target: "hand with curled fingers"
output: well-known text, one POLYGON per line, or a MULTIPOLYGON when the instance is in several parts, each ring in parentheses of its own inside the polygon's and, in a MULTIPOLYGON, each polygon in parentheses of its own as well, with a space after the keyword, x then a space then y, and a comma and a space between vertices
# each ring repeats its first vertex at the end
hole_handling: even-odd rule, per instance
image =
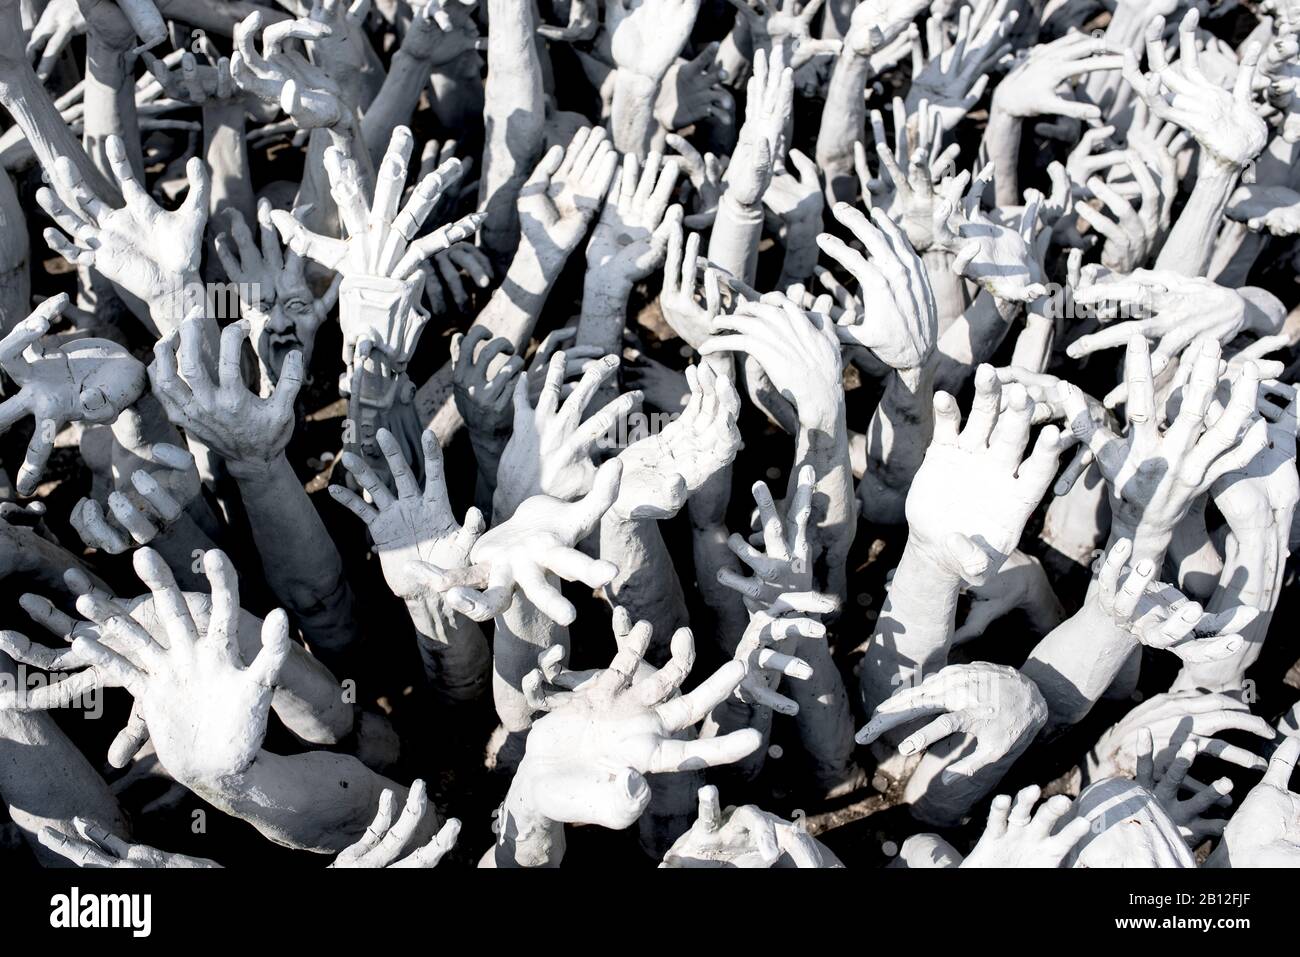
MULTIPOLYGON (((1098 427, 1105 425, 1115 431, 1119 429, 1112 414, 1101 401, 1055 375, 1037 372, 1017 366, 992 369, 991 374, 1004 386, 1015 383, 1025 388, 1033 404, 1033 424, 1040 424, 1053 421, 1065 426, 1070 424, 1071 414, 1067 412, 1065 398, 1076 393, 1083 401, 1090 419, 1098 427)), ((1095 461, 1092 451, 1085 445, 1079 445, 1072 460, 1063 471, 1053 487, 1053 495, 1064 496, 1095 461)), ((990 375, 982 364, 976 371, 977 390, 981 388, 981 380, 990 375)))
POLYGON ((1202 277, 1191 277, 1172 272, 1138 269, 1125 273, 1096 273, 1085 269, 1082 284, 1073 291, 1075 303, 1087 305, 1107 303, 1141 317, 1111 324, 1097 332, 1078 338, 1067 347, 1068 356, 1078 359, 1104 349, 1126 345, 1133 335, 1141 335, 1156 345, 1151 357, 1152 371, 1157 375, 1201 337, 1212 337, 1224 346, 1245 330, 1264 335, 1278 332, 1282 313, 1264 298, 1252 296, 1253 290, 1231 288, 1202 277))
MULTIPOLYGON (((249 112, 270 114, 264 103, 249 91, 236 84, 232 73, 230 59, 226 57, 215 58, 211 53, 205 53, 206 62, 201 63, 193 52, 186 51, 181 58, 178 70, 146 51, 141 54, 146 66, 167 97, 178 102, 201 107, 210 105, 223 106, 238 99, 249 112)), ((273 114, 257 117, 268 121, 273 118, 273 114)))
POLYGON ((800 0, 729 0, 738 13, 738 22, 743 21, 756 51, 761 49, 768 53, 779 47, 792 69, 798 69, 814 57, 835 55, 840 52, 841 41, 831 38, 822 39, 812 36, 812 23, 822 6, 822 0, 806 0, 800 5, 800 0))
POLYGON ((300 352, 291 352, 285 358, 277 384, 268 398, 260 398, 246 387, 241 374, 240 353, 252 327, 249 319, 242 319, 222 329, 216 379, 211 373, 206 343, 212 339, 211 321, 195 315, 183 321, 179 330, 158 341, 154 348, 155 359, 148 369, 153 389, 170 420, 222 456, 233 472, 264 470, 281 456, 295 429, 295 400, 303 379, 303 360, 300 352))
POLYGON ((1245 223, 1252 231, 1266 231, 1271 235, 1279 237, 1290 237, 1300 231, 1300 194, 1289 187, 1280 185, 1261 186, 1252 184, 1239 187, 1232 197, 1225 214, 1228 219, 1245 223))
POLYGON ((110 135, 104 144, 107 158, 126 205, 115 210, 93 193, 72 161, 62 156, 49 174, 55 188, 41 187, 36 196, 38 204, 72 240, 53 227, 44 230, 45 241, 68 262, 78 267, 92 267, 123 290, 145 301, 156 327, 166 334, 185 316, 195 293, 207 219, 211 180, 203 160, 191 158, 185 168, 189 190, 183 203, 174 211, 164 210, 148 193, 133 173, 122 138, 110 135))
POLYGON ((971 596, 971 604, 964 620, 954 632, 952 640, 954 645, 977 638, 1002 618, 1016 611, 1022 612, 1028 620, 1031 632, 1044 636, 1067 617, 1040 560, 1016 548, 994 575, 981 584, 969 586, 966 590, 971 596))
POLYGON ((490 259, 477 247, 463 240, 433 254, 432 258, 422 268, 425 278, 424 288, 433 314, 445 314, 451 311, 447 300, 449 295, 457 311, 465 312, 470 305, 470 298, 465 279, 469 279, 473 287, 485 291, 491 284, 493 273, 490 259))
POLYGON ((1187 665, 1225 659, 1235 655, 1245 643, 1240 631, 1258 616, 1258 610, 1248 606, 1238 606, 1216 613, 1206 612, 1198 602, 1188 600, 1173 586, 1155 581, 1156 567, 1150 559, 1141 559, 1125 572, 1126 564, 1132 553, 1132 542, 1127 539, 1118 539, 1101 561, 1097 579, 1096 600, 1103 613, 1144 646, 1172 651, 1187 665))
POLYGON ((800 713, 797 700, 778 691, 784 677, 804 682, 813 675, 813 666, 798 654, 800 639, 825 642, 826 626, 814 616, 831 614, 839 605, 832 596, 808 591, 783 594, 770 603, 751 609, 748 624, 732 658, 745 664, 745 673, 735 691, 735 697, 753 707, 767 708, 777 713, 792 716, 800 713))
POLYGON ((782 293, 770 293, 760 302, 743 302, 733 314, 721 314, 713 320, 710 338, 699 347, 702 356, 735 352, 744 352, 758 363, 782 397, 794 404, 801 424, 808 428, 830 429, 843 418, 842 366, 838 338, 829 315, 804 311, 782 293))
POLYGON ((512 399, 514 382, 524 366, 524 359, 514 354, 514 346, 509 339, 499 336, 494 338, 491 331, 482 326, 474 325, 465 334, 457 333, 451 338, 450 348, 453 371, 453 383, 456 405, 472 436, 507 435, 511 430, 513 418, 512 399))
POLYGON ((1088 190, 1104 211, 1081 200, 1076 201, 1074 211, 1104 240, 1100 257, 1103 265, 1118 272, 1126 273, 1139 268, 1153 256, 1168 224, 1165 220, 1167 209, 1157 184, 1151 173, 1135 151, 1129 149, 1125 155, 1127 169, 1131 172, 1141 197, 1137 210, 1119 188, 1096 175, 1087 179, 1088 190))
POLYGON ((1220 740, 1217 736, 1228 731, 1241 731, 1271 741, 1276 737, 1275 729, 1262 718, 1252 714, 1246 704, 1231 695, 1190 690, 1158 694, 1144 701, 1102 735, 1088 755, 1084 768, 1086 781, 1095 782, 1107 777, 1135 777, 1143 747, 1139 735, 1143 729, 1149 730, 1153 740, 1154 775, 1163 778, 1185 742, 1194 742, 1198 753, 1206 753, 1228 763, 1247 769, 1264 769, 1268 761, 1246 748, 1220 740))
POLYGON ((165 851, 146 845, 129 842, 111 833, 98 824, 80 817, 74 817, 72 823, 75 833, 70 834, 50 826, 42 828, 39 838, 42 845, 80 868, 95 869, 209 869, 223 866, 212 860, 165 851))
POLYGON ((36 426, 17 476, 16 488, 20 495, 32 495, 50 458, 58 432, 69 422, 111 423, 143 394, 147 379, 142 364, 120 345, 104 339, 88 338, 72 340, 60 345, 53 342, 41 344, 52 323, 70 305, 66 293, 44 301, 30 316, 15 325, 0 343, 0 366, 19 389, 0 404, 0 431, 5 431, 30 413, 36 426))
POLYGON ((402 42, 401 51, 431 68, 443 67, 467 52, 486 49, 486 40, 481 38, 472 14, 478 0, 428 0, 421 6, 417 6, 402 42))
POLYGON ((900 741, 898 749, 905 757, 923 752, 955 733, 975 739, 973 749, 960 748, 960 758, 947 767, 945 777, 972 777, 995 765, 1004 770, 1027 748, 1047 720, 1047 707, 1034 684, 1013 668, 982 662, 949 666, 925 678, 918 686, 901 689, 876 709, 870 721, 856 735, 857 743, 867 745, 889 731, 901 736, 902 730, 924 719, 934 718, 900 741))
POLYGON ((1009 302, 1032 302, 1046 294, 1039 257, 1035 249, 1035 238, 1038 233, 1038 219, 1043 197, 1034 190, 1027 193, 1028 200, 1015 229, 995 222, 979 208, 979 199, 989 171, 987 167, 977 178, 965 202, 966 207, 953 242, 955 257, 951 266, 953 272, 972 281, 998 299, 1009 302))
POLYGON ((784 518, 779 512, 766 483, 758 480, 752 487, 760 531, 749 541, 739 534, 733 532, 726 545, 752 571, 752 576, 744 577, 727 568, 719 569, 717 575, 719 583, 739 593, 750 613, 769 608, 787 593, 811 592, 814 588, 814 575, 808 524, 812 521, 815 469, 810 465, 804 465, 799 472, 794 493, 787 504, 784 518))
POLYGON ((561 398, 568 398, 587 371, 598 367, 605 354, 601 347, 586 345, 582 346, 570 345, 577 338, 577 326, 570 326, 548 332, 528 362, 527 373, 529 403, 535 408, 546 386, 551 360, 563 348, 564 357, 564 383, 560 392, 561 398))
POLYGON ((359 841, 341 851, 329 866, 333 869, 434 868, 454 847, 461 829, 461 821, 450 817, 427 843, 419 844, 416 837, 424 829, 423 822, 429 807, 425 781, 416 778, 409 790, 404 804, 394 820, 396 799, 393 790, 385 788, 381 794, 376 817, 359 841))
POLYGON ((295 41, 318 41, 330 37, 334 29, 331 25, 306 17, 266 24, 262 11, 254 11, 234 27, 230 70, 236 85, 269 104, 279 106, 299 129, 350 128, 357 122, 352 108, 347 102, 338 82, 327 70, 313 63, 302 53, 290 46, 295 41), (253 39, 260 35, 261 53, 257 49, 253 39))
POLYGON ((1062 868, 1077 844, 1090 831, 1091 823, 1085 818, 1076 817, 1062 824, 1073 808, 1073 801, 1066 795, 1054 795, 1034 809, 1041 795, 1041 788, 1033 784, 1018 792, 1014 799, 1002 793, 992 800, 985 829, 976 845, 961 863, 960 867, 979 868, 1062 868))
POLYGON ((752 805, 721 808, 717 787, 705 786, 698 791, 698 816, 690 829, 677 840, 665 855, 661 867, 666 868, 840 868, 844 865, 822 844, 804 830, 799 822, 792 823, 752 805))
POLYGON ((709 119, 727 126, 734 124, 735 104, 733 98, 723 85, 721 77, 722 63, 716 57, 718 44, 714 42, 705 46, 695 57, 689 60, 678 59, 668 70, 659 89, 655 104, 655 115, 661 127, 667 131, 680 130, 709 119))
POLYGON ((146 545, 165 535, 171 526, 180 519, 187 504, 199 491, 199 478, 192 455, 183 448, 165 443, 154 443, 147 451, 152 460, 127 473, 103 503, 88 497, 78 500, 69 517, 70 523, 87 546, 116 555, 140 545, 146 545), (189 494, 178 497, 172 493, 179 485, 189 494))

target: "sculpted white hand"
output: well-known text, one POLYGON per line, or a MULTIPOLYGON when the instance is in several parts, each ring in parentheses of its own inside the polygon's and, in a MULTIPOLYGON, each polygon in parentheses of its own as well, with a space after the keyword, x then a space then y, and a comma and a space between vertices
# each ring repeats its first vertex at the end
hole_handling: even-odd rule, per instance
POLYGON ((67 295, 61 294, 44 302, 0 341, 0 366, 20 388, 0 404, 0 431, 4 431, 29 414, 35 419, 35 429, 18 473, 16 487, 19 494, 32 495, 52 453, 57 434, 68 422, 110 423, 139 398, 145 387, 144 367, 116 342, 90 338, 75 340, 63 346, 39 345, 52 323, 70 305, 67 295))
POLYGON ((376 817, 359 841, 341 851, 330 865, 332 869, 382 868, 433 868, 454 848, 461 829, 461 821, 450 817, 429 841, 421 845, 412 840, 420 829, 428 807, 428 799, 424 781, 418 778, 412 785, 400 812, 394 821, 395 794, 388 788, 382 792, 376 817))

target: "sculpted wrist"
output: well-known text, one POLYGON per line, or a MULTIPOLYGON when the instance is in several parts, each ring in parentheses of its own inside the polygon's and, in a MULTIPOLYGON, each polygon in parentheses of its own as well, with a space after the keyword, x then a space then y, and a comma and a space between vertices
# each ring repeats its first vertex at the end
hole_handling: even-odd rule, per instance
POLYGON ((278 477, 285 469, 295 482, 292 468, 281 450, 269 459, 246 458, 242 459, 225 458, 227 470, 231 476, 241 482, 266 482, 278 477))

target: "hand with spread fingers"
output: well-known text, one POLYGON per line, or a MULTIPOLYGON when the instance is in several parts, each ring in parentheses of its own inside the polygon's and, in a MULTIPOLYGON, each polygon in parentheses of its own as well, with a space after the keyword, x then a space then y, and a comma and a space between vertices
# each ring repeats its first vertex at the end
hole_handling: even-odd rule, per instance
POLYGON ((241 371, 241 351, 251 332, 251 322, 245 318, 222 329, 215 377, 212 373, 209 346, 213 334, 212 321, 193 315, 182 323, 180 329, 156 343, 149 373, 154 392, 173 423, 200 440, 224 458, 230 467, 250 470, 265 469, 282 454, 293 433, 295 422, 294 402, 303 380, 302 353, 292 352, 285 358, 277 384, 268 398, 260 398, 245 385, 241 371))
POLYGON ((289 211, 275 210, 270 217, 289 250, 343 276, 339 291, 344 360, 351 370, 359 343, 367 339, 396 367, 409 362, 428 317, 417 305, 424 278, 420 268, 428 258, 476 234, 484 216, 475 212, 422 236, 418 233, 445 190, 457 183, 462 172, 462 163, 453 157, 420 180, 403 206, 402 195, 414 142, 409 128, 395 128, 377 175, 371 196, 355 159, 335 144, 324 152, 324 166, 347 238, 336 238, 312 232, 289 211))
POLYGON ((1206 816, 1205 812, 1215 807, 1231 806, 1230 793, 1234 786, 1231 778, 1219 778, 1209 785, 1202 785, 1187 776, 1198 751, 1198 744, 1189 738, 1179 748, 1175 756, 1157 782, 1154 759, 1154 739, 1150 728, 1139 728, 1136 782, 1153 794, 1193 849, 1209 837, 1222 835, 1228 818, 1206 816), (1191 796, 1185 799, 1179 797, 1180 789, 1191 791, 1191 796))
POLYGON ((848 204, 838 204, 833 211, 836 219, 849 228, 866 249, 870 259, 864 257, 836 237, 824 234, 818 237, 819 247, 849 272, 858 283, 860 300, 872 303, 872 315, 853 316, 854 322, 837 324, 835 330, 841 339, 848 339, 870 350, 884 363, 894 369, 912 369, 926 365, 933 351, 938 337, 938 321, 935 300, 925 267, 905 235, 880 209, 872 209, 870 220, 848 204))
POLYGON ((388 487, 357 455, 344 451, 341 464, 356 477, 367 499, 341 485, 329 485, 330 495, 364 521, 380 559, 386 582, 395 595, 406 600, 426 596, 441 580, 440 575, 468 567, 471 549, 485 530, 485 521, 476 508, 469 508, 460 524, 455 521, 445 485, 442 451, 433 433, 426 430, 421 437, 424 454, 423 491, 391 432, 380 430, 377 437, 396 487, 396 497, 388 487))
POLYGON ((484 621, 506 610, 519 593, 560 626, 573 623, 577 611, 554 584, 560 578, 599 588, 608 583, 618 571, 612 564, 586 556, 574 547, 593 530, 617 497, 622 465, 615 459, 596 470, 588 491, 571 503, 540 494, 527 498, 506 520, 499 522, 480 537, 471 550, 469 567, 462 574, 443 576, 447 604, 473 620, 484 621))
POLYGON ((1059 456, 1069 438, 1051 424, 1041 429, 1027 457, 1033 405, 1026 391, 1015 383, 1004 390, 994 377, 976 395, 964 428, 955 399, 943 392, 934 395, 935 433, 905 500, 910 546, 919 549, 946 573, 976 586, 989 579, 1015 549, 1026 522, 1055 478, 1059 456))
POLYGON ((1068 345, 1068 356, 1076 359, 1110 348, 1127 345, 1132 336, 1141 335, 1153 343, 1152 370, 1157 375, 1201 337, 1212 337, 1225 346, 1245 330, 1263 335, 1277 333, 1284 310, 1268 301, 1269 295, 1261 290, 1236 290, 1204 278, 1136 268, 1129 272, 1085 272, 1083 284, 1073 289, 1074 302, 1085 305, 1108 304, 1134 318, 1109 324, 1099 331, 1079 337, 1068 345))
POLYGON ((43 302, 30 316, 18 323, 0 342, 0 366, 19 389, 0 403, 0 431, 6 431, 27 415, 33 416, 35 428, 17 477, 16 490, 23 495, 33 494, 51 456, 58 433, 70 422, 110 424, 145 392, 147 379, 143 365, 116 342, 92 338, 74 339, 62 345, 41 342, 56 319, 69 307, 68 296, 61 294, 43 302))
POLYGON ((1145 339, 1136 335, 1129 340, 1125 365, 1127 434, 1117 435, 1107 424, 1097 425, 1077 387, 1064 385, 1064 404, 1074 434, 1091 449, 1109 486, 1115 526, 1112 532, 1133 539, 1133 557, 1159 562, 1174 530, 1198 496, 1203 495, 1220 477, 1245 466, 1267 443, 1266 427, 1257 410, 1260 373, 1253 362, 1247 363, 1234 383, 1227 407, 1211 422, 1207 417, 1218 383, 1219 343, 1206 337, 1189 349, 1193 366, 1178 414, 1162 432, 1155 403, 1151 356, 1145 339))
POLYGON ((64 156, 50 170, 51 185, 37 191, 37 203, 71 239, 52 227, 45 230, 44 237, 49 246, 75 267, 92 267, 123 290, 145 301, 152 323, 164 334, 174 329, 194 305, 204 305, 203 288, 198 275, 211 186, 208 170, 201 159, 191 158, 184 169, 189 186, 185 201, 174 211, 165 210, 149 195, 133 170, 121 138, 111 135, 105 143, 106 157, 126 204, 117 210, 95 194, 73 162, 64 156))
POLYGON ((677 692, 689 673, 695 650, 688 631, 674 646, 669 662, 658 670, 647 668, 642 657, 650 640, 650 627, 644 622, 631 627, 609 667, 593 672, 570 672, 563 667, 564 648, 552 647, 539 658, 539 667, 525 679, 525 691, 533 708, 546 713, 532 725, 527 747, 504 804, 495 856, 497 866, 553 866, 564 852, 563 823, 587 823, 615 829, 626 828, 643 813, 652 795, 645 775, 722 765, 740 760, 762 744, 759 732, 747 728, 720 737, 693 739, 682 736, 737 687, 745 671, 742 662, 730 661, 685 695, 677 692))
POLYGON ((330 37, 334 29, 332 25, 306 17, 295 20, 283 20, 268 24, 262 11, 254 11, 234 27, 233 52, 230 62, 231 75, 239 87, 267 103, 281 108, 299 129, 335 128, 346 129, 356 125, 356 119, 335 77, 294 48, 297 41, 319 41, 330 37), (257 48, 254 38, 260 38, 261 52, 257 48))
POLYGON ((1155 117, 1176 124, 1191 133, 1209 158, 1228 167, 1241 168, 1257 156, 1267 141, 1268 127, 1252 105, 1253 83, 1261 48, 1253 43, 1244 52, 1230 91, 1205 74, 1197 44, 1198 10, 1192 9, 1185 14, 1179 26, 1179 60, 1171 66, 1166 55, 1163 37, 1165 21, 1161 15, 1151 21, 1146 32, 1147 74, 1141 74, 1135 52, 1124 53, 1123 76, 1155 117))

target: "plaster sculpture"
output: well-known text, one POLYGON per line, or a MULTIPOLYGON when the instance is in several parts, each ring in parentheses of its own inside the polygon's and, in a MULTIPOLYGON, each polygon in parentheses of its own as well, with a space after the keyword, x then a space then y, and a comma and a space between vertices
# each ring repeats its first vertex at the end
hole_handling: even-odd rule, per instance
POLYGON ((874 859, 889 867, 1252 866, 1300 862, 1294 637, 1283 617, 1296 590, 1300 185, 1300 19, 1291 3, 1029 3, 1018 0, 397 0, 271 4, 264 0, 0 0, 0 303, 0 599, 0 798, 19 842, 0 842, 0 865, 254 869, 275 858, 262 838, 330 869, 489 866, 825 867, 874 859), (236 848, 161 839, 190 805, 250 825, 236 848), (121 721, 104 736, 50 712, 104 707, 121 721), (589 825, 566 857, 565 825, 589 825))

